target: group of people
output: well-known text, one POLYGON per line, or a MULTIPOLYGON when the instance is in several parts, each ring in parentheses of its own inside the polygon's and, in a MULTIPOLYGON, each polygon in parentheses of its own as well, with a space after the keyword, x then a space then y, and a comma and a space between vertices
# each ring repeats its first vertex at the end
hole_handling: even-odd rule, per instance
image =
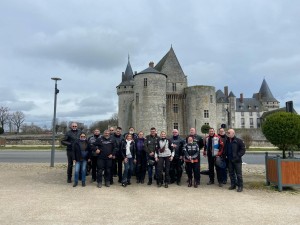
POLYGON ((210 128, 208 135, 204 138, 197 134, 195 128, 190 128, 190 134, 185 138, 181 137, 177 129, 173 129, 172 134, 169 138, 164 130, 158 135, 155 127, 150 128, 150 134, 145 136, 142 131, 136 134, 132 126, 127 133, 122 134, 122 127, 112 128, 104 131, 102 136, 99 129, 95 129, 92 136, 87 137, 85 133, 79 130, 76 123, 72 123, 71 128, 65 135, 61 142, 62 144, 67 146, 68 169, 67 170, 67 182, 72 184, 72 172, 73 164, 75 163, 74 181, 73 188, 78 185, 80 179, 82 182, 82 187, 86 186, 86 173, 91 171, 92 178, 91 182, 97 182, 97 187, 101 189, 103 177, 105 186, 108 187, 114 183, 114 177, 118 177, 118 182, 124 187, 131 184, 131 177, 135 174, 137 183, 145 183, 146 171, 148 174, 148 180, 147 185, 152 185, 154 179, 158 187, 164 186, 167 189, 170 183, 175 183, 180 186, 184 167, 188 177, 188 187, 193 187, 197 188, 200 184, 200 151, 203 147, 203 156, 207 157, 209 181, 206 185, 211 185, 215 183, 215 169, 217 176, 217 182, 220 187, 227 183, 227 175, 229 171, 230 183, 229 190, 243 191, 242 164, 242 157, 245 153, 245 146, 243 141, 235 136, 235 132, 232 128, 226 132, 221 127, 216 135, 214 128, 210 128))

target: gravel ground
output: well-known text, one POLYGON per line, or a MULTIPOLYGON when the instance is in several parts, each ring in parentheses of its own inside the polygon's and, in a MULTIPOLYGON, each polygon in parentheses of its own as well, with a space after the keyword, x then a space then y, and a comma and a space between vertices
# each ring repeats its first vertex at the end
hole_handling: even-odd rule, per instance
POLYGON ((228 190, 229 184, 221 188, 216 185, 207 186, 208 176, 202 176, 200 188, 188 188, 184 182, 182 186, 170 185, 168 189, 164 188, 157 188, 156 185, 148 186, 144 184, 133 184, 124 188, 117 184, 113 185, 109 188, 104 187, 100 189, 96 188, 96 184, 89 182, 91 176, 87 177, 87 185, 84 189, 80 185, 74 189, 71 184, 66 184, 66 164, 56 164, 55 168, 50 168, 48 164, 11 164, 1 163, 0 168, 0 175, 1 179, 0 188, 0 224, 6 225, 11 224, 94 224, 226 224, 300 224, 300 194, 299 189, 289 189, 280 193, 273 188, 264 186, 264 166, 254 165, 243 165, 245 188, 242 193, 228 190))

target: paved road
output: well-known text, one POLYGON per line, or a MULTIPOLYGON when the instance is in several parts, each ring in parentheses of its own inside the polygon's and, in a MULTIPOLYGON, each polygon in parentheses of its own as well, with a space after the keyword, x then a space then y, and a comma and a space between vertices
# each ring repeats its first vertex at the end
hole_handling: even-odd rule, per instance
MULTIPOLYGON (((50 162, 51 155, 51 151, 0 151, 0 162, 21 163, 45 163, 50 162)), ((243 161, 248 164, 264 164, 264 153, 258 154, 248 153, 243 157, 243 161)), ((64 151, 56 151, 55 154, 55 163, 64 163, 67 161, 66 152, 64 151)), ((207 162, 207 160, 203 158, 202 160, 203 164, 207 162)), ((300 157, 299 153, 296 157, 300 157)), ((269 154, 272 155, 277 155, 275 154, 269 154)))

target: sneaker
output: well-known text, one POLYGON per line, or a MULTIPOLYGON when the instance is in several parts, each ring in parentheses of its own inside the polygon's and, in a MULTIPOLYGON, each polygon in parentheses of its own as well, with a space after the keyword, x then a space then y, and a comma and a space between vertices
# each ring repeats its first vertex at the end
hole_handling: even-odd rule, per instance
POLYGON ((126 183, 122 183, 122 186, 125 187, 128 185, 126 183))

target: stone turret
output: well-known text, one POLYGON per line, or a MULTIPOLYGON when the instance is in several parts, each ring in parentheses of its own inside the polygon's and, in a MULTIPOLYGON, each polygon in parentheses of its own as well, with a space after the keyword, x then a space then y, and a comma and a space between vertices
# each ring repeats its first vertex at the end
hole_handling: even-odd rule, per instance
POLYGON ((122 81, 117 87, 117 93, 119 97, 118 106, 118 126, 122 127, 125 131, 126 130, 131 126, 132 126, 132 106, 134 95, 133 96, 134 90, 133 73, 131 65, 128 56, 128 63, 125 72, 122 73, 122 81))
POLYGON ((167 75, 164 74, 154 69, 154 63, 150 62, 148 68, 134 75, 134 109, 135 114, 133 115, 134 121, 134 125, 137 130, 141 130, 145 132, 149 131, 151 127, 155 127, 159 131, 166 130, 166 83, 167 75))

